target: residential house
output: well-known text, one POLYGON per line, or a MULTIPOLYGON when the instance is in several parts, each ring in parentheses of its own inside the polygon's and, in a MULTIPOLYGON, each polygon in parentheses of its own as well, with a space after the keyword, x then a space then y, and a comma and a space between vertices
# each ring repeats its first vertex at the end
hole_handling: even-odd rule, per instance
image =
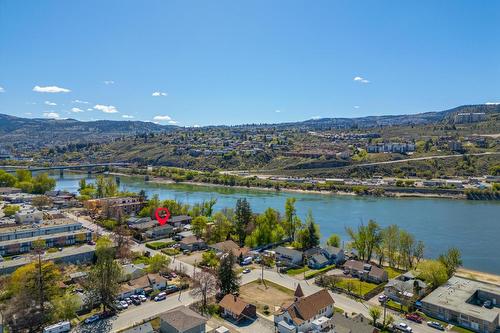
POLYGON ((195 251, 202 250, 207 248, 207 246, 206 242, 202 239, 195 236, 190 236, 183 238, 180 242, 179 241, 181 250, 195 251))
POLYGON ((279 333, 289 333, 306 332, 314 328, 313 322, 318 319, 324 317, 328 318, 333 315, 334 307, 334 301, 328 290, 323 289, 309 296, 305 296, 299 283, 294 294, 295 298, 293 302, 283 305, 274 317, 275 327, 279 333))
POLYGON ((327 246, 323 248, 322 247, 322 252, 328 259, 330 263, 331 264, 340 265, 345 261, 345 257, 344 250, 340 248, 331 246, 327 246))
POLYGON ((330 332, 337 333, 379 333, 380 331, 376 328, 370 324, 370 320, 366 318, 361 314, 358 314, 353 317, 348 317, 347 313, 342 314, 338 313, 334 313, 331 319, 332 324, 330 332))
POLYGON ((127 281, 136 279, 145 275, 146 273, 145 264, 141 263, 140 264, 136 264, 130 263, 131 264, 126 264, 122 265, 122 277, 120 281, 127 281))
POLYGON ((190 309, 185 306, 180 306, 160 314, 160 333, 206 333, 206 325, 207 319, 190 309))
POLYGON ((153 327, 152 326, 150 322, 147 322, 141 325, 137 326, 136 326, 127 330, 121 332, 124 333, 154 333, 153 327))
MULTIPOLYGON (((323 248, 317 248, 318 250, 314 254, 309 256, 307 260, 308 266, 313 269, 320 269, 332 264, 339 265, 343 263, 345 259, 344 258, 344 253, 343 249, 331 246, 327 246, 323 248)), ((310 254, 312 252, 308 250, 310 254)))
POLYGON ((302 265, 303 261, 303 252, 294 249, 288 248, 282 246, 278 246, 275 250, 274 249, 275 253, 276 260, 287 266, 298 266, 302 265))
POLYGON ((151 238, 149 239, 154 239, 173 236, 172 235, 174 234, 174 229, 171 225, 167 224, 163 224, 165 225, 160 225, 152 228, 152 229, 146 231, 145 233, 146 237, 151 238))
POLYGON ((181 228, 185 226, 186 225, 191 224, 192 218, 191 216, 185 215, 178 215, 180 216, 176 216, 170 217, 167 223, 175 227, 176 228, 181 228))
POLYGON ((245 257, 250 251, 251 250, 247 247, 242 247, 240 248, 238 244, 231 240, 228 240, 214 244, 208 246, 209 249, 213 250, 218 254, 220 254, 231 251, 237 257, 241 257, 239 256, 245 257))
POLYGON ((167 285, 167 280, 158 274, 148 274, 141 277, 134 279, 122 284, 119 291, 118 298, 121 299, 129 297, 134 294, 144 293, 148 294, 153 291, 164 290, 167 285))
POLYGON ((388 273, 383 269, 375 265, 356 260, 348 260, 344 265, 344 270, 349 272, 353 277, 357 277, 361 280, 377 284, 387 282, 388 280, 388 273))
POLYGON ((252 319, 256 318, 256 306, 252 304, 247 303, 237 296, 231 294, 227 294, 219 303, 223 316, 232 320, 237 321, 248 319, 252 319))
POLYGON ((384 294, 395 301, 400 302, 406 299, 410 300, 419 299, 425 295, 428 287, 426 283, 421 280, 417 279, 411 272, 408 272, 390 280, 385 286, 384 289, 384 294))
POLYGON ((94 199, 88 200, 84 202, 84 207, 93 212, 97 214, 101 214, 110 216, 115 218, 119 216, 132 215, 136 215, 144 207, 145 203, 141 197, 110 197, 108 198, 104 198, 94 199))

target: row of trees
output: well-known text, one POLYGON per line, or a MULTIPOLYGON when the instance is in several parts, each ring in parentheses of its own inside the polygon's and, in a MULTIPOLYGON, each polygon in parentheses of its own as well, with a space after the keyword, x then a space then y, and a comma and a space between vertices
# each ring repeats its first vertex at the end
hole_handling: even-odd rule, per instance
POLYGON ((240 246, 246 245, 252 247, 278 242, 286 238, 294 241, 295 246, 302 249, 306 249, 318 245, 320 240, 319 228, 315 222, 311 212, 307 214, 304 224, 297 215, 295 206, 296 198, 288 198, 285 204, 285 213, 283 217, 276 209, 269 208, 260 214, 254 214, 246 198, 238 199, 235 208, 225 208, 219 211, 214 211, 216 199, 205 201, 192 205, 181 203, 175 200, 165 200, 161 202, 156 194, 148 202, 147 206, 140 212, 141 216, 153 216, 157 207, 167 207, 172 215, 189 215, 193 217, 192 230, 196 236, 205 238, 210 243, 220 242, 229 239, 233 239, 238 242, 240 246))
POLYGON ((379 224, 374 220, 370 220, 367 224, 360 224, 356 229, 349 227, 345 229, 351 240, 349 246, 356 251, 360 259, 368 262, 375 258, 377 259, 380 265, 385 262, 392 268, 402 268, 408 270, 414 268, 423 259, 424 253, 424 243, 421 241, 417 241, 413 235, 395 225, 391 225, 385 228, 381 228, 379 224))
POLYGON ((38 174, 33 178, 30 170, 17 170, 15 175, 10 174, 3 170, 0 170, 0 187, 15 187, 20 188, 23 192, 30 193, 39 194, 43 194, 47 191, 52 190, 55 188, 56 183, 54 179, 49 177, 47 173, 42 173, 38 174))

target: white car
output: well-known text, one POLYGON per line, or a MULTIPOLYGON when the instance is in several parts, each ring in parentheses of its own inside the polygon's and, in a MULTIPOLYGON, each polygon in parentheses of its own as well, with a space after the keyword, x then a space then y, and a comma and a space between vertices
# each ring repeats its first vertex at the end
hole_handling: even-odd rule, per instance
POLYGON ((400 322, 399 324, 393 326, 394 329, 404 332, 413 332, 412 328, 405 323, 404 322, 400 322))
POLYGON ((120 305, 121 305, 123 309, 127 309, 129 305, 126 301, 120 301, 120 305))
POLYGON ((141 302, 145 302, 147 299, 147 297, 143 295, 140 295, 138 296, 141 302))
POLYGON ((245 269, 241 272, 244 274, 246 274, 250 273, 251 270, 249 269, 245 269))

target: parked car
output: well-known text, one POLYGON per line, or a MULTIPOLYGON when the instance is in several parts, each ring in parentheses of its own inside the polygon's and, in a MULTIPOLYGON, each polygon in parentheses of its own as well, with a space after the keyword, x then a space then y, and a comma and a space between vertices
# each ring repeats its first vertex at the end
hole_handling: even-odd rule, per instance
POLYGON ((395 330, 405 332, 413 332, 412 328, 405 323, 403 322, 396 324, 393 327, 395 330))
POLYGON ((71 325, 69 321, 63 321, 46 327, 43 329, 43 333, 60 333, 69 332, 71 329, 71 325))
POLYGON ((137 305, 141 305, 141 300, 139 298, 135 298, 132 300, 133 304, 137 306, 137 305))
POLYGON ((143 295, 139 295, 139 298, 141 302, 144 302, 148 299, 143 295))
POLYGON ((126 301, 120 301, 120 305, 122 306, 122 309, 127 309, 129 305, 126 301))
POLYGON ((171 238, 176 241, 181 241, 183 237, 180 235, 176 235, 171 238))
POLYGON ((167 295, 166 294, 165 292, 163 292, 159 293, 155 298, 154 296, 154 301, 158 302, 159 301, 165 300, 167 295))
POLYGON ((99 315, 100 319, 104 319, 114 316, 116 313, 116 311, 112 310, 108 310, 103 312, 99 315))
POLYGON ((493 307, 492 301, 488 300, 486 301, 485 301, 483 305, 485 308, 492 309, 493 307))
POLYGON ((406 315, 406 319, 419 323, 422 323, 423 319, 422 317, 415 313, 411 313, 406 315))
POLYGON ((445 330, 443 326, 439 323, 434 321, 430 321, 426 324, 430 327, 443 331, 445 330))
POLYGON ((381 295, 378 297, 378 301, 381 303, 385 303, 383 302, 387 301, 388 297, 385 295, 381 295))
POLYGON ((251 270, 247 268, 248 269, 244 269, 242 272, 243 274, 247 274, 250 273, 251 270))
POLYGON ((127 298, 126 297, 125 302, 129 304, 128 305, 132 304, 132 302, 131 298, 127 298))
POLYGON ((170 274, 172 278, 176 278, 177 276, 178 275, 174 272, 171 272, 170 274))
POLYGON ((168 294, 170 294, 178 291, 180 289, 175 285, 168 285, 165 289, 165 293, 168 294))
POLYGON ((95 322, 99 320, 100 318, 101 317, 97 314, 95 314, 91 316, 84 320, 85 325, 86 324, 90 324, 95 322))

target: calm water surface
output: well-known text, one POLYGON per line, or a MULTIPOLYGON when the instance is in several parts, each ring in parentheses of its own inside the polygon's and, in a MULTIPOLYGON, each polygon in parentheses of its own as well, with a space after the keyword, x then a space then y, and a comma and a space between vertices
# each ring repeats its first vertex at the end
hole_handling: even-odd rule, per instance
MULTIPOLYGON (((475 201, 422 198, 379 198, 284 192, 177 184, 158 184, 148 183, 139 178, 121 177, 121 189, 137 192, 143 188, 148 195, 158 194, 161 199, 174 199, 190 204, 212 198, 217 198, 216 209, 227 207, 234 207, 238 198, 246 197, 254 212, 261 212, 270 207, 283 211, 286 198, 294 196, 297 200, 296 206, 299 216, 304 219, 308 209, 312 210, 315 220, 320 226, 323 241, 332 233, 337 233, 346 241, 345 226, 356 226, 360 223, 373 219, 383 226, 396 224, 414 234, 416 238, 425 241, 426 257, 435 257, 452 245, 462 250, 464 266, 472 269, 500 274, 500 202, 475 201)), ((88 175, 65 173, 63 179, 58 175, 53 175, 57 180, 57 189, 68 190, 76 193, 78 186, 78 180, 88 175)))

